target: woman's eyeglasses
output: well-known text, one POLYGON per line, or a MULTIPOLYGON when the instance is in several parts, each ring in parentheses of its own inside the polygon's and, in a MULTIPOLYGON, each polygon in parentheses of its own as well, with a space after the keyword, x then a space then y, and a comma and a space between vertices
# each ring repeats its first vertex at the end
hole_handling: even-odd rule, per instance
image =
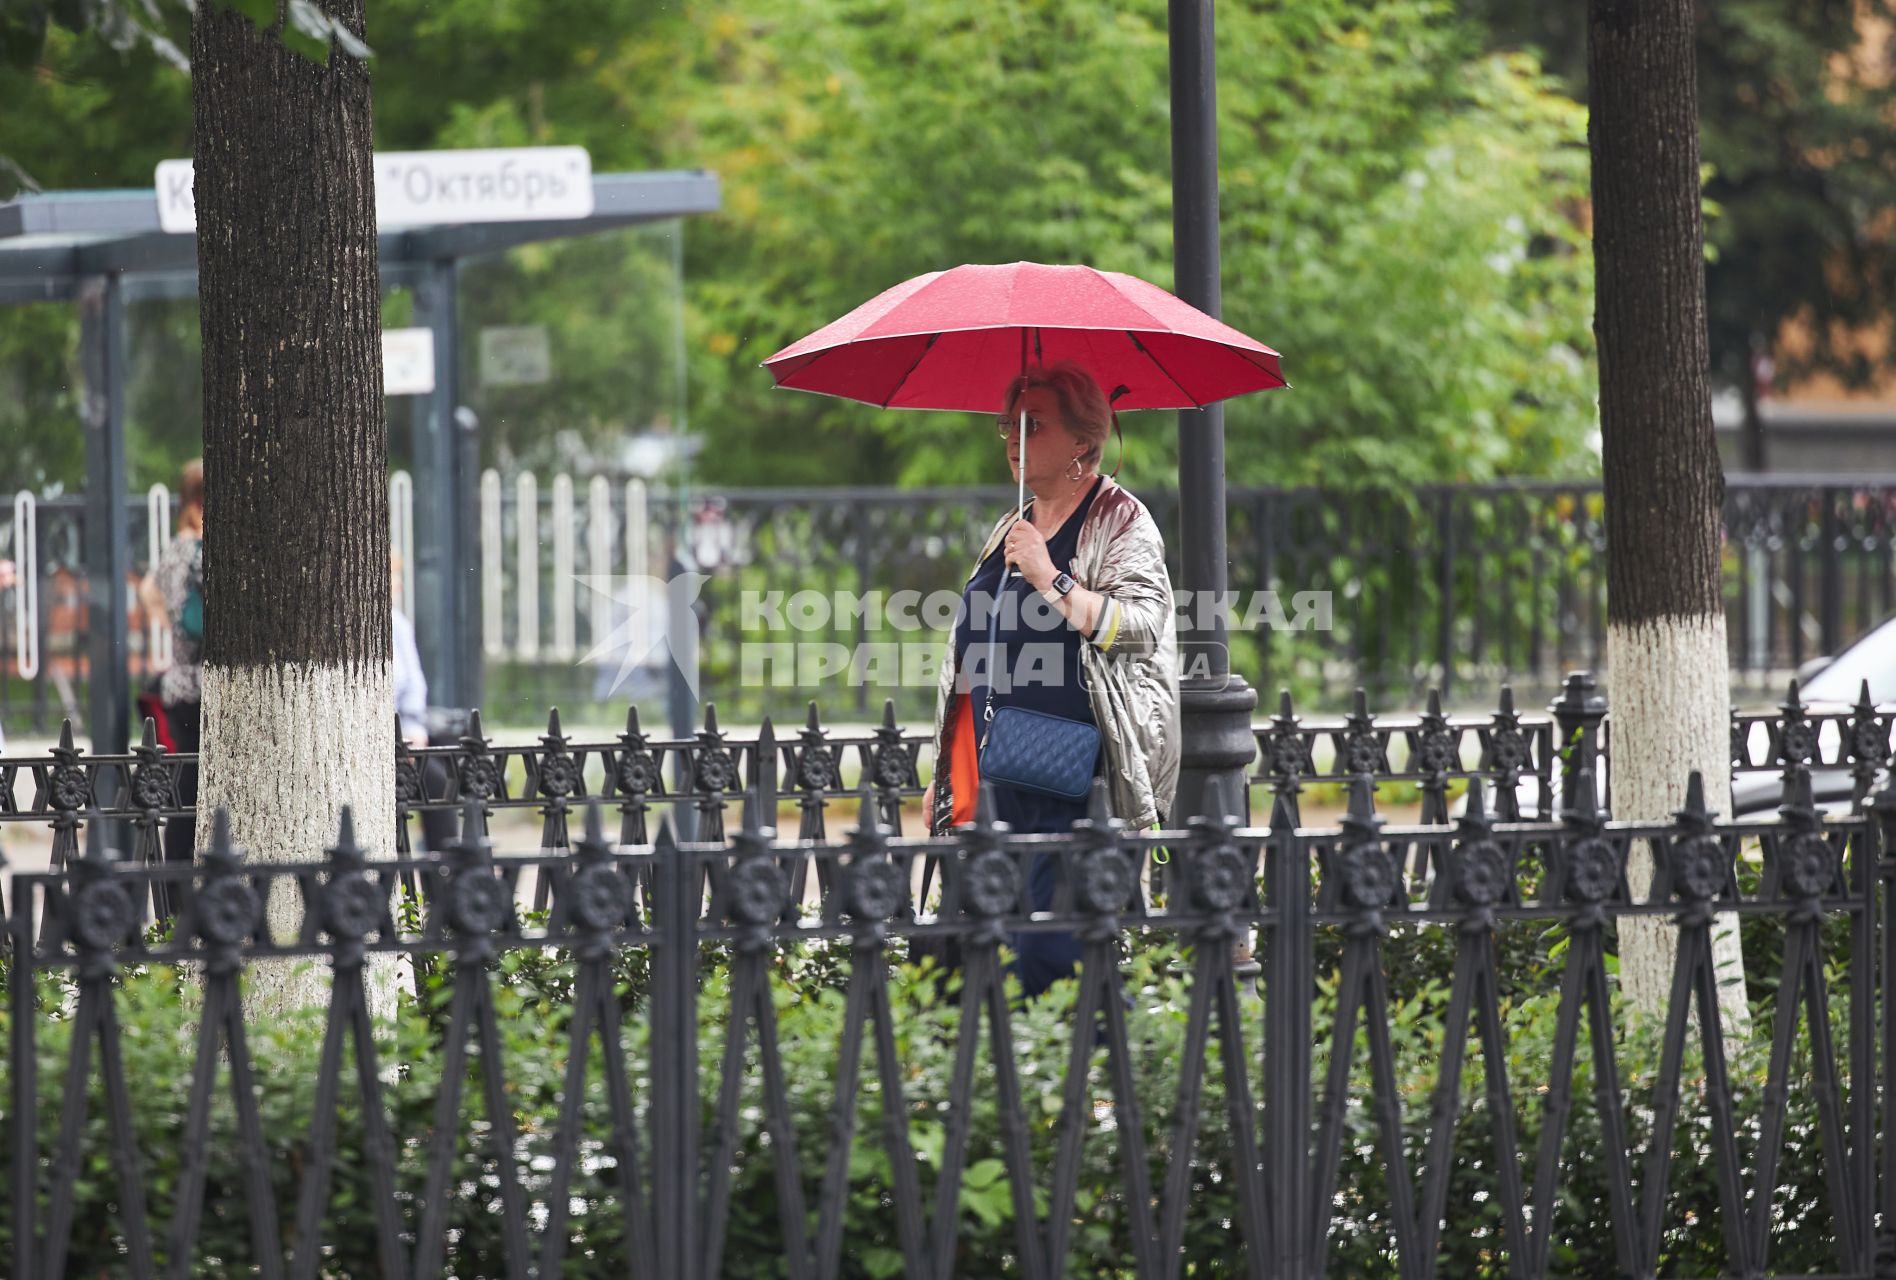
MULTIPOLYGON (((998 417, 996 424, 997 434, 1003 439, 1011 438, 1020 428, 1020 419, 1017 414, 998 417)), ((1036 416, 1029 414, 1026 418, 1026 434, 1030 439, 1041 431, 1044 422, 1036 416)))

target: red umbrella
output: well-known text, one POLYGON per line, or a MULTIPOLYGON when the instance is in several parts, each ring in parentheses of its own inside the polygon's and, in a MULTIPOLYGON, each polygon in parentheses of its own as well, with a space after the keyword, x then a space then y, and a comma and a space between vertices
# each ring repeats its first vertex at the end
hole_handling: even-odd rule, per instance
MULTIPOLYGON (((779 386, 895 407, 994 412, 1003 405, 1008 383, 1030 366, 1072 361, 1087 369, 1118 409, 1194 408, 1243 393, 1284 386, 1278 353, 1139 278, 1082 266, 1021 263, 965 266, 919 276, 892 288, 763 362, 779 386)), ((1023 428, 1018 508, 1024 514, 1025 432, 1023 428)))
POLYGON ((1002 404, 1008 383, 1028 366, 1072 360, 1087 369, 1114 400, 1115 410, 1194 408, 1240 394, 1284 386, 1278 353, 1138 277, 1081 266, 1019 262, 1001 265, 966 265, 922 275, 895 286, 764 361, 778 385, 891 407, 995 412, 1002 404))

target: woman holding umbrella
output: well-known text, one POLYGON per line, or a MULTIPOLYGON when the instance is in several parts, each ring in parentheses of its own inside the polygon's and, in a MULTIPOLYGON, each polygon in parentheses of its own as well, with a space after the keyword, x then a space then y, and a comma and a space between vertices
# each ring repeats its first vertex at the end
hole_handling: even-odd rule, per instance
MULTIPOLYGON (((997 426, 1011 469, 1033 496, 1022 518, 1010 509, 993 529, 969 578, 938 692, 935 781, 925 802, 936 833, 972 820, 984 739, 996 712, 1013 708, 1096 728, 1099 746, 1093 767, 1107 778, 1115 812, 1140 829, 1169 813, 1178 773, 1178 693, 1173 599, 1160 533, 1143 503, 1098 470, 1114 414, 1093 377, 1073 363, 1032 369, 1011 383, 997 426)), ((996 817, 1018 833, 1062 833, 1086 814, 1088 799, 991 780, 996 817)), ((1024 933, 1015 939, 1023 988, 1031 996, 1075 969, 1080 947, 1071 933, 1024 933)), ((1051 908, 1055 879, 1051 858, 1039 854, 1027 871, 1035 910, 1051 908)))
MULTIPOLYGON (((1098 471, 1104 441, 1120 410, 1201 408, 1217 400, 1285 385, 1277 352, 1140 278, 1083 265, 966 264, 905 280, 764 361, 779 386, 897 408, 994 413, 1018 486, 1016 507, 995 524, 970 576, 937 696, 935 777, 925 801, 934 835, 973 819, 978 786, 992 786, 999 817, 1021 832, 1062 832, 1084 814, 1093 775, 1105 776, 1115 815, 1139 829, 1170 818, 1179 767, 1178 687, 1172 593, 1158 530, 1142 503, 1098 471)), ((1070 935, 1027 934, 1016 938, 1029 993, 1071 971, 1078 952, 1070 935)), ((1054 872, 1041 858, 1029 869, 1035 910, 1051 907, 1054 872)))

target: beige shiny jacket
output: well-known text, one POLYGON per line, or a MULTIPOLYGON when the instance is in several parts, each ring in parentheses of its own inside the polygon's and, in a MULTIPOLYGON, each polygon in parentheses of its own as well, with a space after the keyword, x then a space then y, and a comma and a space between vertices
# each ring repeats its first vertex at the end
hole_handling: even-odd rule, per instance
MULTIPOLYGON (((1141 830, 1169 812, 1177 785, 1180 735, 1176 624, 1173 598, 1160 531, 1144 505, 1107 477, 1080 530, 1075 556, 1065 568, 1079 584, 1105 597, 1094 636, 1081 644, 1082 672, 1105 748, 1114 814, 1141 830)), ((948 716, 957 692, 958 663, 951 636, 940 674, 934 736, 936 768, 931 832, 949 830, 954 809, 950 768, 953 726, 948 716)), ((967 578, 992 551, 1017 518, 1010 509, 991 531, 967 578)))

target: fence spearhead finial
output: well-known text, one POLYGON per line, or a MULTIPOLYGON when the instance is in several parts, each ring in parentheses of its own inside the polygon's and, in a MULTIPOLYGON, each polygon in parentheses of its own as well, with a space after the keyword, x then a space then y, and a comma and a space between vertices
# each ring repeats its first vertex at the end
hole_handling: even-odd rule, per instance
POLYGON ((83 858, 88 862, 101 865, 115 860, 115 853, 107 842, 105 827, 100 810, 90 807, 85 813, 85 841, 83 858))
POLYGON ((219 805, 213 812, 211 841, 205 856, 206 863, 223 864, 234 864, 241 860, 241 852, 235 845, 232 835, 229 810, 219 805))
POLYGON ((605 838, 602 808, 597 797, 590 797, 585 806, 584 834, 576 846, 577 852, 584 858, 602 858, 610 854, 612 847, 605 838))
POLYGON ((1565 804, 1561 812, 1562 819, 1571 824, 1589 827, 1601 822, 1604 816, 1601 812, 1593 773, 1590 768, 1580 768, 1574 776, 1574 785, 1570 793, 1564 797, 1565 804))
POLYGON ((821 723, 819 709, 817 701, 813 699, 809 701, 805 728, 808 733, 814 734, 821 731, 821 723))
POLYGON ((1673 816, 1681 826, 1694 831, 1708 831, 1715 822, 1716 814, 1707 808, 1703 773, 1693 769, 1689 774, 1685 798, 1682 807, 1672 812, 1673 816))
POLYGON ((895 704, 892 698, 885 699, 883 712, 882 727, 888 730, 894 730, 898 728, 896 716, 895 704))
POLYGON ((1241 806, 1234 804, 1228 793, 1225 778, 1215 775, 1207 780, 1203 803, 1204 813, 1193 816, 1191 826, 1208 825, 1222 828, 1236 825, 1239 820, 1238 811, 1241 806))
POLYGON ((487 741, 483 732, 480 708, 476 707, 470 710, 469 720, 464 742, 474 745, 484 745, 487 741))
POLYGON ((1786 820, 1803 827, 1813 827, 1819 824, 1821 819, 1814 802, 1810 769, 1794 762, 1785 769, 1782 798, 1778 812, 1786 820))
POLYGON ((468 797, 462 807, 462 821, 458 844, 463 849, 470 852, 478 851, 483 842, 484 815, 482 802, 476 798, 468 797))
POLYGON ((1385 822, 1375 811, 1374 795, 1375 785, 1373 779, 1364 775, 1357 775, 1350 781, 1348 806, 1341 825, 1358 838, 1374 838, 1385 822))
POLYGON ((144 717, 141 738, 141 746, 146 752, 158 750, 158 744, 154 717, 144 717))
POLYGON ((550 707, 549 712, 546 739, 563 740, 564 736, 561 729, 561 722, 558 707, 550 707))
POLYGON ((1269 826, 1273 836, 1287 834, 1295 828, 1295 820, 1291 810, 1289 796, 1283 792, 1276 792, 1273 797, 1269 826))
POLYGON ((60 736, 56 751, 62 754, 72 755, 75 751, 71 718, 64 718, 62 724, 60 736))
POLYGON ((341 868, 360 869, 365 861, 365 852, 357 841, 352 807, 344 803, 340 809, 336 842, 327 852, 332 863, 341 868))
POLYGON ((1489 820, 1485 788, 1481 776, 1477 775, 1470 778, 1466 794, 1461 824, 1477 823, 1485 827, 1489 820))
POLYGON ((719 737, 719 730, 715 702, 706 702, 705 707, 701 737, 719 737))
POLYGON ((637 738, 641 736, 638 708, 635 704, 629 704, 627 712, 625 735, 631 738, 637 738))

